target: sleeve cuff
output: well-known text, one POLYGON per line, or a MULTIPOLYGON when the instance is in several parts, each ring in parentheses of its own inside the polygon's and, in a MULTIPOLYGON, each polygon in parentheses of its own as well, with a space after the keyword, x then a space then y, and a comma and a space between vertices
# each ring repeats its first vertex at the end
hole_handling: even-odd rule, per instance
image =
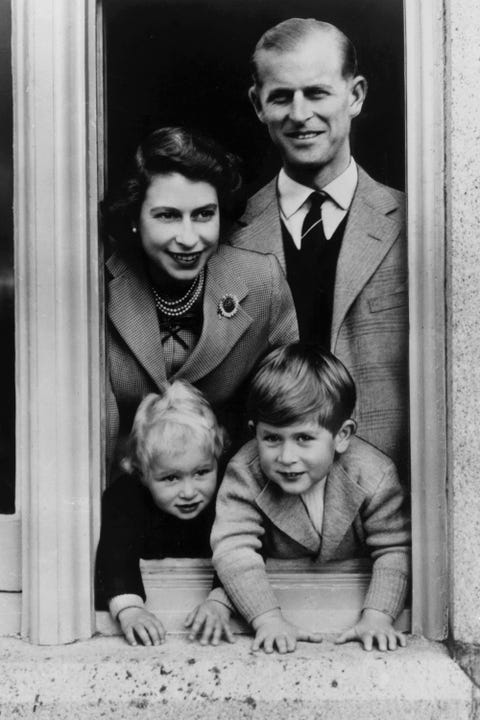
POLYGON ((110 613, 113 619, 116 620, 119 613, 122 610, 128 607, 137 607, 141 608, 145 606, 143 600, 139 595, 133 594, 121 594, 110 599, 108 604, 110 613))
POLYGON ((404 607, 409 585, 408 576, 401 572, 391 569, 383 569, 379 571, 374 570, 368 591, 363 605, 363 609, 369 608, 378 610, 391 616, 394 621, 396 619, 404 607))
POLYGON ((216 587, 211 590, 208 596, 208 600, 217 601, 225 606, 233 613, 235 612, 235 608, 224 589, 221 587, 216 587))

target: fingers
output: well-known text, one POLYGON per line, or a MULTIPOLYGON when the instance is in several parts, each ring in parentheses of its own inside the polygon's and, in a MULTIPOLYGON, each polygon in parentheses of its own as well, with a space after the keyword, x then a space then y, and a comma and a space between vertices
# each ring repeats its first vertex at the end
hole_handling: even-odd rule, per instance
POLYGON ((145 627, 141 623, 137 623, 133 625, 133 630, 143 645, 148 646, 152 645, 152 642, 148 633, 145 627))
POLYGON ((276 649, 281 655, 295 651, 297 642, 294 636, 289 634, 281 634, 277 635, 273 634, 268 634, 264 635, 263 633, 256 636, 252 645, 252 651, 256 652, 262 648, 262 645, 265 653, 270 654, 276 649))
POLYGON ((166 633, 165 629, 160 621, 156 618, 154 618, 149 626, 149 633, 154 645, 161 644, 165 641, 166 633))
POLYGON ((261 634, 257 633, 252 644, 252 651, 256 652, 260 649, 263 643, 265 638, 264 638, 263 634, 261 634))
POLYGON ((184 622, 185 627, 190 627, 194 621, 198 608, 196 608, 190 612, 184 622))
MULTIPOLYGON (((210 639, 213 638, 217 623, 216 624, 216 619, 210 616, 207 616, 204 622, 203 627, 203 632, 199 641, 201 645, 205 645, 209 644, 210 639)), ((221 624, 220 626, 220 634, 221 632, 221 624)))
POLYGON ((275 639, 274 643, 275 642, 277 649, 280 654, 284 654, 287 653, 287 640, 286 636, 280 636, 276 638, 275 639))
POLYGON ((230 643, 234 643, 235 639, 232 631, 228 622, 229 621, 225 621, 217 619, 217 620, 214 626, 212 635, 210 640, 210 644, 214 645, 218 645, 222 636, 223 636, 226 641, 230 643))
POLYGON ((350 628, 345 631, 335 640, 335 644, 343 644, 350 641, 357 640, 358 638, 355 628, 350 628))
POLYGON ((134 631, 132 626, 129 626, 124 632, 125 637, 127 641, 130 645, 135 646, 137 645, 137 641, 135 636, 134 631))
POLYGON ((387 635, 387 648, 389 651, 393 651, 400 647, 406 647, 407 640, 404 634, 398 631, 393 630, 392 632, 387 635))
POLYGON ((123 628, 126 640, 130 645, 135 646, 137 645, 139 641, 146 646, 158 645, 163 643, 165 639, 165 629, 158 619, 153 618, 148 620, 143 620, 132 623, 123 628))
POLYGON ((235 637, 229 623, 224 621, 223 626, 223 635, 225 640, 230 643, 235 643, 235 637))
POLYGON ((319 643, 323 642, 323 636, 319 633, 314 633, 302 630, 300 630, 297 637, 298 641, 308 642, 315 643, 319 643))
POLYGON ((189 625, 191 629, 187 639, 194 640, 200 632, 206 620, 205 614, 198 612, 198 609, 192 613, 191 612, 187 619, 191 618, 189 625))
POLYGON ((200 608, 197 608, 186 617, 185 626, 191 628, 187 638, 192 641, 199 636, 199 644, 204 645, 210 644, 218 645, 223 635, 230 644, 236 641, 227 619, 218 616, 218 615, 207 612, 200 608))
POLYGON ((364 649, 368 651, 372 649, 375 641, 379 651, 384 652, 397 650, 398 647, 406 647, 407 641, 404 634, 393 629, 392 631, 383 633, 381 632, 365 634, 361 638, 361 642, 363 643, 364 649))
MULTIPOLYGON (((364 651, 365 649, 368 653, 369 652, 373 649, 373 639, 374 635, 369 632, 365 632, 367 633, 363 633, 360 637, 360 641, 363 645, 364 651)), ((384 638, 384 636, 380 634, 379 638, 384 638)), ((377 638, 377 643, 378 641, 378 636, 377 638)))
POLYGON ((215 646, 219 644, 222 635, 223 629, 223 627, 221 623, 217 623, 214 628, 213 631, 212 636, 210 641, 211 645, 215 646))
POLYGON ((273 653, 274 642, 274 638, 272 636, 268 636, 264 638, 263 643, 263 648, 265 653, 269 654, 273 653))
POLYGON ((379 651, 384 652, 388 650, 397 650, 397 639, 396 634, 393 630, 391 633, 376 632, 370 633, 366 633, 361 637, 361 641, 363 644, 365 650, 369 651, 373 650, 374 642, 376 642, 379 651))

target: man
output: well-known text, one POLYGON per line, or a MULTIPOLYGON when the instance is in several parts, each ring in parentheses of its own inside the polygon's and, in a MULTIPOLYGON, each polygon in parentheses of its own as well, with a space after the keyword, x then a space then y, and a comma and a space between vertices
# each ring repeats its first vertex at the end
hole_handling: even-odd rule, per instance
POLYGON ((351 371, 358 388, 358 434, 391 456, 403 470, 408 467, 408 315, 407 266, 403 194, 374 181, 353 161, 350 151, 351 120, 360 113, 366 95, 367 81, 357 73, 355 48, 336 26, 310 19, 289 19, 266 32, 258 42, 253 57, 254 84, 249 94, 259 120, 265 124, 282 157, 281 173, 249 200, 245 214, 229 240, 233 245, 276 254, 287 275, 296 304, 302 340, 319 342, 329 347, 351 371))

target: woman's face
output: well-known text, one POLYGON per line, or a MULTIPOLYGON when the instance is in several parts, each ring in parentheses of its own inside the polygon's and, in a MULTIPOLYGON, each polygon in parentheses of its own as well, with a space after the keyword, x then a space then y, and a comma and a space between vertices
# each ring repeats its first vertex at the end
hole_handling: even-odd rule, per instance
POLYGON ((198 275, 218 246, 220 225, 219 203, 216 189, 206 181, 193 181, 178 173, 154 175, 146 192, 139 216, 139 230, 143 248, 149 260, 152 273, 165 273, 171 278, 180 282, 187 282, 192 280, 198 275))

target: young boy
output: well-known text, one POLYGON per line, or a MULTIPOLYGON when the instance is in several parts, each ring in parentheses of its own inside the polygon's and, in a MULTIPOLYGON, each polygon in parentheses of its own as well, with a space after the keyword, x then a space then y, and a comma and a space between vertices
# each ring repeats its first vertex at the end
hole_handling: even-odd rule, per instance
POLYGON ((212 531, 213 563, 223 586, 230 598, 255 631, 254 650, 289 652, 295 649, 297 640, 321 641, 318 634, 301 631, 284 618, 267 578, 264 557, 289 558, 309 556, 320 564, 368 555, 373 559, 372 577, 359 622, 341 635, 337 642, 358 639, 368 651, 376 643, 381 651, 405 645, 405 637, 394 629, 393 622, 403 608, 408 586, 410 537, 409 520, 403 509, 404 497, 393 462, 374 447, 354 436, 355 423, 352 419, 356 398, 354 382, 343 364, 327 351, 295 344, 274 350, 262 362, 252 381, 248 406, 255 437, 236 454, 229 464, 217 498, 216 517, 212 531))
MULTIPOLYGON (((149 394, 138 406, 129 440, 129 452, 123 463, 124 475, 120 477, 105 491, 102 506, 102 524, 96 564, 96 603, 98 609, 108 608, 113 618, 118 621, 129 644, 157 645, 165 640, 165 631, 160 620, 143 606, 146 598, 139 565, 140 558, 185 557, 211 557, 209 539, 214 513, 214 499, 217 487, 217 461, 222 452, 224 438, 213 412, 202 393, 183 380, 164 385, 162 395, 149 394)), ((229 615, 228 602, 222 589, 217 587, 205 602, 188 615, 186 623, 191 629, 190 639, 201 633, 200 643, 217 644, 222 634, 231 642, 233 637, 228 624, 229 615)))

